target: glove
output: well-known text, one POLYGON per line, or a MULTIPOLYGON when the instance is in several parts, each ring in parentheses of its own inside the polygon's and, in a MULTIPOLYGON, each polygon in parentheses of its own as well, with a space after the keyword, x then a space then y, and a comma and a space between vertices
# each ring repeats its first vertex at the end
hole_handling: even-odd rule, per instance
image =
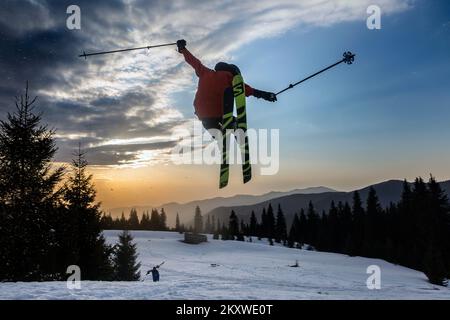
POLYGON ((257 98, 261 98, 267 101, 273 102, 277 101, 276 95, 274 93, 262 91, 260 90, 254 89, 253 96, 255 96, 257 98))
POLYGON ((183 39, 177 41, 178 52, 182 53, 182 52, 185 48, 187 44, 187 42, 183 39))

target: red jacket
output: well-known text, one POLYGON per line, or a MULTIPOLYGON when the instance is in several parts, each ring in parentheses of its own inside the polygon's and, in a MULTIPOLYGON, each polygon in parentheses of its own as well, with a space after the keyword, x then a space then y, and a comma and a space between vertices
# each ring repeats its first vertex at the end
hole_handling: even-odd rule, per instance
MULTIPOLYGON (((196 114, 200 120, 207 118, 221 118, 223 115, 223 98, 225 89, 232 86, 232 81, 233 77, 232 73, 224 71, 217 71, 217 72, 206 67, 185 48, 182 52, 187 63, 189 63, 194 69, 199 78, 198 87, 195 98, 194 103, 196 114)), ((253 95, 253 88, 245 84, 245 91, 247 96, 253 95)))

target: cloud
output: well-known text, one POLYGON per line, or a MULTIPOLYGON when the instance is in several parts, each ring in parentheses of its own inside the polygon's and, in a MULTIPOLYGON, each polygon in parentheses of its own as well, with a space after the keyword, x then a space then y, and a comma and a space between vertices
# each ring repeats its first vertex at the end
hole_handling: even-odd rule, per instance
MULTIPOLYGON (((181 112, 173 106, 172 93, 185 90, 194 91, 195 85, 191 71, 172 47, 137 53, 120 54, 83 60, 76 56, 83 51, 105 50, 145 44, 172 42, 179 38, 188 38, 190 47, 208 64, 228 57, 240 47, 258 39, 276 36, 298 26, 313 27, 326 27, 338 23, 365 19, 370 0, 355 1, 351 0, 327 1, 320 0, 188 1, 106 0, 99 1, 81 0, 35 0, 21 1, 3 0, 0 5, 0 119, 12 110, 14 96, 20 93, 26 80, 30 81, 31 91, 39 95, 38 106, 44 113, 44 120, 57 129, 58 159, 67 162, 71 156, 71 149, 77 147, 79 140, 88 151, 91 163, 102 165, 160 162, 171 145, 171 132, 185 122, 181 112), (74 3, 81 8, 81 30, 67 30, 66 25, 66 8, 74 3), (120 145, 110 142, 121 140, 120 145)), ((410 0, 378 0, 384 14, 392 14, 406 10, 414 4, 410 0)), ((193 101, 185 101, 186 106, 191 106, 193 101)))

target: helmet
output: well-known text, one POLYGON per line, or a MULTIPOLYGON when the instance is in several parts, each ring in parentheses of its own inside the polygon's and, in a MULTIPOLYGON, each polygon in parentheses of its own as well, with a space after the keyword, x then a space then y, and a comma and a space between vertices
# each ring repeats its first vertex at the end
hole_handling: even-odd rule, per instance
POLYGON ((214 68, 215 71, 224 71, 229 72, 233 74, 233 76, 240 74, 240 70, 239 69, 236 65, 223 62, 218 62, 214 68))

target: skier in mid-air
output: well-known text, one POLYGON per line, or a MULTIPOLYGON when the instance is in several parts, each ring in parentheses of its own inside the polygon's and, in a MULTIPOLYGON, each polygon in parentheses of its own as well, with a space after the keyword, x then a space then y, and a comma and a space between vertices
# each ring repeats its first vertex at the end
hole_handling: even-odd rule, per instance
MULTIPOLYGON (((232 109, 234 98, 232 87, 233 76, 240 73, 239 68, 235 65, 222 62, 217 63, 213 71, 205 66, 187 50, 185 40, 177 40, 178 52, 184 55, 185 61, 193 67, 199 79, 198 87, 194 101, 195 113, 201 122, 206 130, 213 129, 221 130, 224 110, 232 109)), ((278 101, 274 93, 257 90, 246 84, 245 85, 245 92, 246 96, 252 96, 272 102, 278 101)), ((233 120, 236 124, 236 119, 233 120)))

